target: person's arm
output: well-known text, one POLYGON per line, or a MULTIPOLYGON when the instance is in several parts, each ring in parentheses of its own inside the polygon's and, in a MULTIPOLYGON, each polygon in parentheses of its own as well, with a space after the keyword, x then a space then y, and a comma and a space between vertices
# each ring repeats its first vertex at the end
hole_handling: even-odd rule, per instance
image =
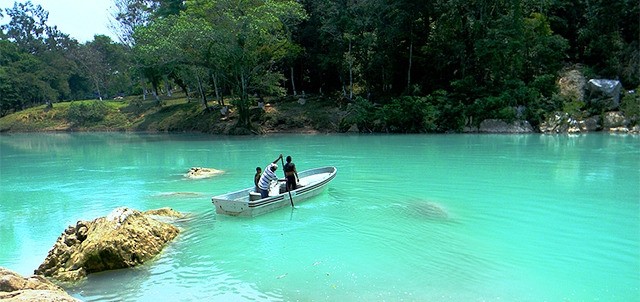
POLYGON ((278 158, 277 158, 271 163, 276 164, 277 164, 277 162, 281 159, 283 155, 281 153, 278 158))

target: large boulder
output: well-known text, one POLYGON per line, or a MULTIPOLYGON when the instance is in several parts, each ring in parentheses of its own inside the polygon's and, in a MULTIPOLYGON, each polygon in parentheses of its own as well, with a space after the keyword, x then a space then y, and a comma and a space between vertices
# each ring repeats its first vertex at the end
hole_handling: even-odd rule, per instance
POLYGON ((625 128, 629 125, 629 121, 622 112, 617 111, 614 111, 610 112, 606 112, 603 117, 603 126, 604 128, 609 130, 619 128, 625 128))
POLYGON ((200 179, 209 178, 215 176, 220 175, 224 173, 224 171, 211 168, 196 167, 192 167, 184 176, 187 178, 192 179, 200 179))
POLYGON ((478 131, 482 133, 530 133, 534 132, 532 127, 528 121, 516 121, 509 123, 499 119, 486 119, 481 122, 478 131))
POLYGON ((88 274, 103 271, 131 267, 141 264, 159 254, 166 244, 178 235, 179 229, 166 221, 160 221, 181 216, 183 215, 170 209, 159 211, 142 212, 126 208, 117 208, 107 216, 98 218, 92 221, 78 221, 75 226, 70 226, 62 233, 44 261, 35 271, 35 275, 42 275, 61 281, 79 281, 88 274))
POLYGON ((77 302, 78 300, 70 296, 60 287, 43 277, 37 275, 26 278, 8 269, 0 267, 0 300, 9 302, 12 301, 18 301, 49 302, 53 301, 64 302, 77 302))
POLYGON ((616 80, 604 79, 590 79, 587 84, 587 87, 590 92, 588 99, 590 103, 598 107, 610 110, 614 109, 619 107, 620 103, 620 95, 622 90, 622 86, 620 81, 616 80))

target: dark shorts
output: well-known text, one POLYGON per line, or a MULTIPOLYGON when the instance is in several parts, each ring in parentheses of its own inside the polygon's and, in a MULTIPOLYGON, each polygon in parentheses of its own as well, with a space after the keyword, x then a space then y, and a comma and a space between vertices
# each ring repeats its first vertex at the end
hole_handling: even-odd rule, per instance
POLYGON ((287 187, 288 190, 295 190, 297 187, 296 179, 295 175, 291 175, 286 177, 287 187))
POLYGON ((260 189, 261 198, 265 198, 269 196, 269 190, 260 189))

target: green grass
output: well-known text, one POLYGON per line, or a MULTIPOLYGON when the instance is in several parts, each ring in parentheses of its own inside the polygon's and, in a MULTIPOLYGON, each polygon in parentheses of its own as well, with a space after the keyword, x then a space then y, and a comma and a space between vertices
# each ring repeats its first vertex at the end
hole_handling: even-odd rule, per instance
MULTIPOLYGON (((159 104, 154 100, 143 100, 138 96, 125 98, 121 100, 89 100, 54 103, 51 109, 43 105, 11 114, 0 118, 0 132, 78 131, 141 131, 164 132, 197 132, 221 134, 238 133, 252 133, 248 130, 240 131, 234 128, 237 120, 236 111, 232 107, 229 115, 223 118, 218 109, 206 110, 201 102, 196 100, 189 101, 182 95, 171 98, 163 98, 159 104)), ((332 107, 332 103, 315 98, 308 98, 304 105, 297 103, 298 98, 291 97, 271 100, 271 104, 265 112, 257 108, 252 111, 252 121, 255 127, 254 133, 281 131, 309 131, 330 132, 335 131, 339 114, 336 108, 332 107)))

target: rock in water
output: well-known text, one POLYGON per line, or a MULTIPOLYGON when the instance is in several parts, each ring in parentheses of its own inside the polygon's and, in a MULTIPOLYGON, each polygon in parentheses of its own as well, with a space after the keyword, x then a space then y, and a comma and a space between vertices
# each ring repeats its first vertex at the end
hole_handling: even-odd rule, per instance
POLYGON ((45 278, 41 276, 34 276, 25 278, 14 272, 4 268, 0 267, 0 300, 9 302, 12 301, 28 301, 39 302, 39 301, 77 302, 78 300, 70 296, 61 288, 45 278))
POLYGON ((139 211, 126 208, 117 208, 105 217, 98 218, 92 221, 78 221, 75 226, 70 226, 62 233, 44 261, 35 271, 35 275, 42 275, 61 281, 79 281, 88 274, 103 271, 131 267, 141 264, 159 254, 166 243, 176 237, 179 232, 178 228, 168 223, 160 221, 153 216, 172 217, 179 217, 183 215, 170 209, 164 209, 160 211, 151 211, 143 213, 139 211))
POLYGON ((208 178, 219 175, 224 173, 224 171, 210 168, 194 167, 192 167, 185 175, 186 178, 193 179, 201 179, 208 178))
POLYGON ((434 220, 448 220, 449 216, 448 212, 440 205, 434 202, 426 201, 422 201, 414 204, 411 208, 412 211, 415 211, 415 214, 427 219, 434 220))

